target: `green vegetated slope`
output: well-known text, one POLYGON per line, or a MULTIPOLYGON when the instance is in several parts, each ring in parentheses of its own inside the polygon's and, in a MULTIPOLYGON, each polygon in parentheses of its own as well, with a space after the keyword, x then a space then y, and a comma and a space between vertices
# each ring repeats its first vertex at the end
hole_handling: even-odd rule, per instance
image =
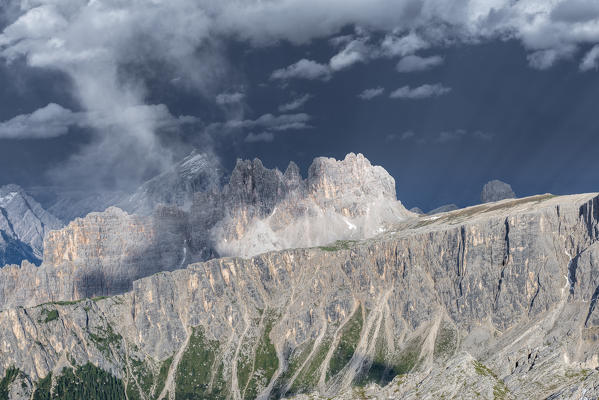
MULTIPOLYGON (((122 379, 90 363, 72 368, 64 368, 57 374, 49 374, 34 384, 33 400, 53 399, 121 399, 126 397, 131 400, 156 399, 163 390, 174 356, 159 362, 150 358, 142 359, 132 355, 125 357, 121 351, 125 344, 121 336, 108 324, 88 332, 90 344, 96 347, 103 355, 116 360, 124 356, 122 379)), ((315 349, 313 340, 300 345, 289 355, 276 378, 270 398, 277 398, 295 393, 305 393, 313 391, 317 386, 322 370, 326 371, 327 380, 331 380, 341 373, 351 360, 362 335, 364 311, 361 305, 339 331, 337 340, 334 340, 332 327, 315 349), (332 352, 328 365, 324 365, 328 352, 332 352)), ((230 360, 223 353, 220 341, 208 339, 202 326, 190 328, 191 335, 174 373, 175 398, 187 400, 198 399, 227 399, 232 397, 230 360)), ((279 369, 280 361, 270 334, 280 315, 275 310, 265 310, 261 319, 255 323, 260 327, 255 338, 243 338, 242 351, 237 361, 237 379, 240 395, 245 399, 254 399, 268 387, 279 369)), ((0 399, 8 398, 8 386, 22 373, 14 368, 8 370, 0 385, 0 399)), ((136 346, 129 344, 129 352, 140 354, 136 346)), ((360 379, 371 377, 366 369, 360 379)))
POLYGON ((39 382, 38 386, 33 395, 33 400, 48 400, 52 399, 63 400, 77 400, 81 399, 98 400, 117 400, 125 398, 125 392, 123 382, 109 373, 89 363, 75 369, 71 368, 64 368, 59 376, 57 376, 53 381, 51 373, 39 382))

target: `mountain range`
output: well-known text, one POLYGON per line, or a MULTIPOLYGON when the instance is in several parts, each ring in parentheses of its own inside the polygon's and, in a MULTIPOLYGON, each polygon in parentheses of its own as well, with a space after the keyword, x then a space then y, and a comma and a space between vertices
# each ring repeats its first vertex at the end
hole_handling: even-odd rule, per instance
MULTIPOLYGON (((160 176, 129 197, 130 213, 115 206, 71 221, 66 227, 45 233, 41 266, 27 261, 0 269, 0 397, 14 399, 80 398, 75 393, 87 393, 87 398, 164 399, 377 398, 590 399, 599 397, 599 312, 596 306, 599 290, 599 193, 559 196, 547 194, 518 199, 509 198, 433 215, 421 215, 407 211, 396 198, 395 181, 383 168, 371 165, 362 155, 349 154, 343 161, 320 157, 314 161, 305 180, 292 162, 285 172, 265 168, 259 160, 239 161, 225 185, 221 173, 202 169, 212 163, 196 153, 182 163, 198 165, 199 179, 179 179, 177 171, 160 176)), ((490 198, 497 193, 513 197, 504 185, 493 183, 486 192, 490 198)))

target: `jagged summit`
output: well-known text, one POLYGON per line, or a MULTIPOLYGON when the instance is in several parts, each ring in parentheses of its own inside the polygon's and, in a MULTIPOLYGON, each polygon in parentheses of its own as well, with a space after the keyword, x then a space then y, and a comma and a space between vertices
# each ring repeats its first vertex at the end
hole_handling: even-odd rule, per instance
POLYGON ((386 226, 412 216, 396 198, 395 181, 382 167, 374 166, 361 154, 350 153, 342 160, 320 157, 315 159, 309 168, 307 178, 303 180, 295 163, 290 164, 285 173, 265 168, 260 160, 238 161, 229 182, 222 190, 221 201, 225 208, 224 217, 212 230, 212 236, 218 253, 222 255, 239 256, 249 256, 272 250, 319 245, 342 239, 359 239, 372 236, 385 230, 386 226))
POLYGON ((127 196, 115 205, 129 212, 141 215, 150 215, 159 204, 172 205, 186 209, 190 207, 195 193, 218 189, 222 183, 223 169, 217 157, 210 153, 201 153, 194 151, 171 169, 153 178, 142 185, 132 195, 127 196))

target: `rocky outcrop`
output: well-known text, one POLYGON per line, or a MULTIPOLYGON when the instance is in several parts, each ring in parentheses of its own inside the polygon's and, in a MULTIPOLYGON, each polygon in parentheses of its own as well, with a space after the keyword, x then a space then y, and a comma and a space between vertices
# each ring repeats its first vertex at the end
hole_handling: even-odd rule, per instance
POLYGON ((297 165, 291 163, 284 173, 265 168, 259 160, 238 162, 232 174, 229 184, 223 188, 220 202, 224 217, 211 230, 216 252, 226 256, 251 256, 267 251, 298 247, 306 247, 325 244, 337 240, 348 240, 367 238, 384 231, 389 225, 413 216, 396 198, 395 181, 382 167, 372 165, 363 155, 350 153, 341 162, 331 158, 318 158, 311 164, 306 180, 302 179, 297 165))
POLYGON ((46 234, 51 231, 62 227, 62 222, 46 211, 18 185, 5 185, 0 188, 0 267, 6 264, 20 263, 24 260, 39 264, 42 258, 43 250, 43 241, 46 234))
POLYGON ((506 183, 499 180, 492 180, 487 183, 484 186, 481 193, 481 202, 483 203, 494 202, 506 199, 511 199, 516 198, 516 196, 510 185, 506 183))
POLYGON ((354 398, 369 394, 387 398, 447 397, 516 398, 570 398, 575 395, 598 396, 599 312, 596 307, 599 277, 599 194, 558 197, 547 195, 476 206, 439 215, 418 217, 396 224, 391 231, 361 242, 343 241, 324 247, 265 253, 252 258, 222 258, 192 265, 185 269, 156 274, 134 282, 132 290, 120 296, 69 303, 50 303, 31 308, 15 308, 0 313, 0 373, 15 365, 35 385, 52 371, 54 379, 66 369, 90 362, 120 379, 132 396, 176 399, 191 394, 205 398, 275 398, 297 396, 354 398))

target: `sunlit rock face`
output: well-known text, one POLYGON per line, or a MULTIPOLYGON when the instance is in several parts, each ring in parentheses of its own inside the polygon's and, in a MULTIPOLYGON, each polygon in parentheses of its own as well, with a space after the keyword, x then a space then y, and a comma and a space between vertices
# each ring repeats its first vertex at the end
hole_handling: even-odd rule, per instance
POLYGON ((190 240, 186 214, 177 208, 159 207, 152 216, 135 216, 113 207, 101 213, 90 213, 87 217, 73 221, 63 229, 50 232, 46 237, 44 245, 44 260, 40 268, 26 262, 19 266, 8 266, 0 271, 0 302, 3 307, 27 304, 36 304, 56 300, 71 300, 122 293, 131 289, 133 281, 157 272, 181 268, 192 260, 188 244, 190 240))
POLYGON ((225 206, 224 218, 212 229, 214 243, 219 254, 230 256, 251 256, 267 251, 298 247, 307 247, 329 243, 341 239, 363 239, 385 231, 389 224, 398 222, 415 214, 406 210, 396 198, 395 181, 382 167, 372 165, 363 155, 350 153, 341 162, 331 158, 317 158, 309 168, 308 177, 303 180, 295 163, 291 163, 285 172, 266 169, 259 160, 238 162, 228 184, 222 192, 222 201, 225 206))
MULTIPOLYGON (((173 271, 155 274, 134 282, 130 291, 114 297, 70 303, 52 303, 30 308, 14 308, 0 312, 0 376, 11 366, 19 368, 34 385, 51 372, 58 375, 65 365, 83 365, 89 361, 124 381, 131 390, 142 392, 146 398, 185 398, 186 394, 203 398, 230 399, 252 398, 273 399, 288 397, 354 399, 367 395, 376 398, 448 398, 596 398, 599 394, 599 311, 596 306, 599 281, 599 194, 556 197, 545 195, 480 205, 433 216, 422 216, 396 223, 391 230, 370 239, 355 242, 343 241, 329 246, 264 253, 250 258, 218 258, 173 271)), ((32 384, 20 386, 30 394, 32 384)))
POLYGON ((42 258, 43 250, 43 241, 46 234, 51 231, 62 227, 62 222, 49 213, 20 187, 16 185, 5 185, 0 188, 0 266, 11 263, 19 263, 24 260, 39 264, 42 258))

